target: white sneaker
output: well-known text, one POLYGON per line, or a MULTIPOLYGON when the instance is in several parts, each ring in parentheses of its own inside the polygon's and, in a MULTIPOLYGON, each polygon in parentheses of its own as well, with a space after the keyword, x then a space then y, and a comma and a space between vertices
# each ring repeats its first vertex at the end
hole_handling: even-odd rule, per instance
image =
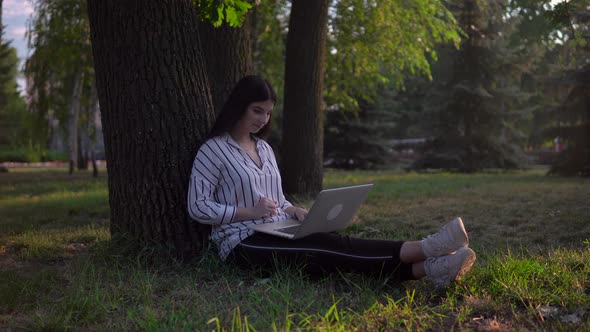
POLYGON ((474 251, 467 247, 460 247, 455 253, 440 257, 431 257, 426 259, 424 265, 426 276, 436 285, 442 287, 449 286, 454 281, 458 280, 464 274, 469 271, 476 259, 476 255, 474 251))
POLYGON ((462 247, 468 246, 469 242, 467 234, 461 218, 456 218, 444 226, 436 233, 429 236, 422 240, 422 245, 423 251, 426 257, 437 257, 447 255, 462 247))

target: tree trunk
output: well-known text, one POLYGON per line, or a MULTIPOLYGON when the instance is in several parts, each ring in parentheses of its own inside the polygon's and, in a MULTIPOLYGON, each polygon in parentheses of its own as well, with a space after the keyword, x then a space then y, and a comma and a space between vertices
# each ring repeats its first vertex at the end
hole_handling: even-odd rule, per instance
POLYGON ((205 64, 208 76, 215 113, 218 114, 234 86, 243 76, 253 73, 253 68, 249 26, 249 19, 247 15, 241 27, 234 28, 225 23, 216 28, 210 22, 199 22, 199 31, 202 47, 205 57, 205 64))
POLYGON ((75 164, 78 160, 78 120, 82 88, 83 77, 84 75, 82 71, 79 71, 76 75, 73 87, 72 98, 70 102, 68 118, 69 126, 68 134, 69 160, 70 158, 69 167, 69 174, 72 174, 74 170, 75 164))
POLYGON ((77 168, 79 170, 88 170, 88 133, 87 128, 81 127, 83 128, 78 128, 78 141, 77 168))
POLYGON ((2 37, 2 40, 1 38, 0 42, 4 42, 4 37, 3 33, 4 31, 3 18, 2 13, 3 15, 3 0, 0 0, 0 37, 2 37))
POLYGON ((98 172, 96 160, 96 151, 97 129, 97 116, 99 108, 98 98, 96 88, 96 84, 93 79, 90 94, 90 104, 88 121, 89 135, 89 150, 90 158, 92 163, 93 175, 94 178, 98 177, 98 172))
MULTIPOLYGON (((77 170, 88 170, 88 164, 89 152, 88 150, 90 145, 89 142, 90 128, 88 120, 84 121, 86 122, 81 122, 78 127, 77 132, 77 142, 78 146, 77 163, 77 170)), ((90 108, 88 104, 86 104, 80 108, 79 115, 82 115, 82 119, 86 119, 90 116, 90 108)))
MULTIPOLYGON (((473 139, 473 127, 474 123, 473 115, 470 109, 472 107, 468 107, 468 111, 464 111, 463 116, 464 125, 465 129, 464 140, 465 155, 465 159, 462 171, 468 173, 474 172, 476 167, 475 163, 473 139)), ((471 103, 467 106, 472 106, 473 104, 471 103)))
POLYGON ((322 103, 325 47, 326 41, 328 0, 294 0, 292 4, 286 50, 284 111, 283 120, 282 152, 283 186, 286 193, 307 196, 318 194, 322 187, 323 171, 323 107, 322 103))
POLYGON ((167 245, 185 260, 194 257, 202 248, 208 234, 203 227, 189 218, 186 205, 189 177, 194 157, 212 123, 214 116, 204 63, 203 52, 200 46, 196 10, 190 0, 156 1, 88 0, 88 6, 98 94, 101 109, 109 185, 109 200, 111 211, 111 234, 115 237, 128 237, 145 244, 155 243, 167 245))

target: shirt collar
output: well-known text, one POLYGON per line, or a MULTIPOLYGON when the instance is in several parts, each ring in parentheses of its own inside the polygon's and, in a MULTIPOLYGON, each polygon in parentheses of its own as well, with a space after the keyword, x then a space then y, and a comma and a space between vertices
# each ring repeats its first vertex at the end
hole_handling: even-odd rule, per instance
MULTIPOLYGON (((222 137, 228 144, 240 149, 242 149, 242 147, 233 139, 229 133, 230 132, 226 132, 222 137)), ((260 138, 257 137, 253 135, 250 136, 255 140, 256 145, 257 147, 260 139, 260 138)))

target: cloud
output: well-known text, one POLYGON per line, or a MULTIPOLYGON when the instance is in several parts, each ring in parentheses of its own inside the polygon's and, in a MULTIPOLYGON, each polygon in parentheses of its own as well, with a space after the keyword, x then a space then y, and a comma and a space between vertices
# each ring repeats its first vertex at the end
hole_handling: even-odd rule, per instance
POLYGON ((6 18, 16 17, 21 16, 28 16, 32 14, 34 10, 32 2, 29 0, 3 0, 3 6, 2 15, 6 18))
POLYGON ((20 27, 15 27, 8 30, 7 35, 8 39, 23 39, 27 30, 28 29, 24 26, 20 27))
POLYGON ((23 78, 22 77, 18 77, 17 80, 18 90, 21 96, 23 96, 25 95, 26 87, 26 80, 23 78))

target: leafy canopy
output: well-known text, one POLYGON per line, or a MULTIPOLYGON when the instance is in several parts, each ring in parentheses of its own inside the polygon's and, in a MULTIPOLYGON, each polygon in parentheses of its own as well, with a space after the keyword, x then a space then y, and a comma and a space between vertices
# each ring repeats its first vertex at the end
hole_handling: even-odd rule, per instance
POLYGON ((431 79, 429 59, 437 59, 436 46, 441 43, 452 43, 455 47, 459 47, 461 32, 451 12, 439 0, 341 0, 334 3, 330 16, 326 79, 328 104, 337 105, 339 109, 358 109, 360 100, 373 100, 379 87, 391 82, 399 88, 403 88, 404 79, 409 75, 423 75, 431 79))
POLYGON ((249 2, 241 0, 193 0, 193 3, 198 10, 201 19, 210 21, 215 27, 219 27, 222 23, 226 22, 233 27, 237 27, 241 25, 245 16, 245 15, 252 6, 249 2))

